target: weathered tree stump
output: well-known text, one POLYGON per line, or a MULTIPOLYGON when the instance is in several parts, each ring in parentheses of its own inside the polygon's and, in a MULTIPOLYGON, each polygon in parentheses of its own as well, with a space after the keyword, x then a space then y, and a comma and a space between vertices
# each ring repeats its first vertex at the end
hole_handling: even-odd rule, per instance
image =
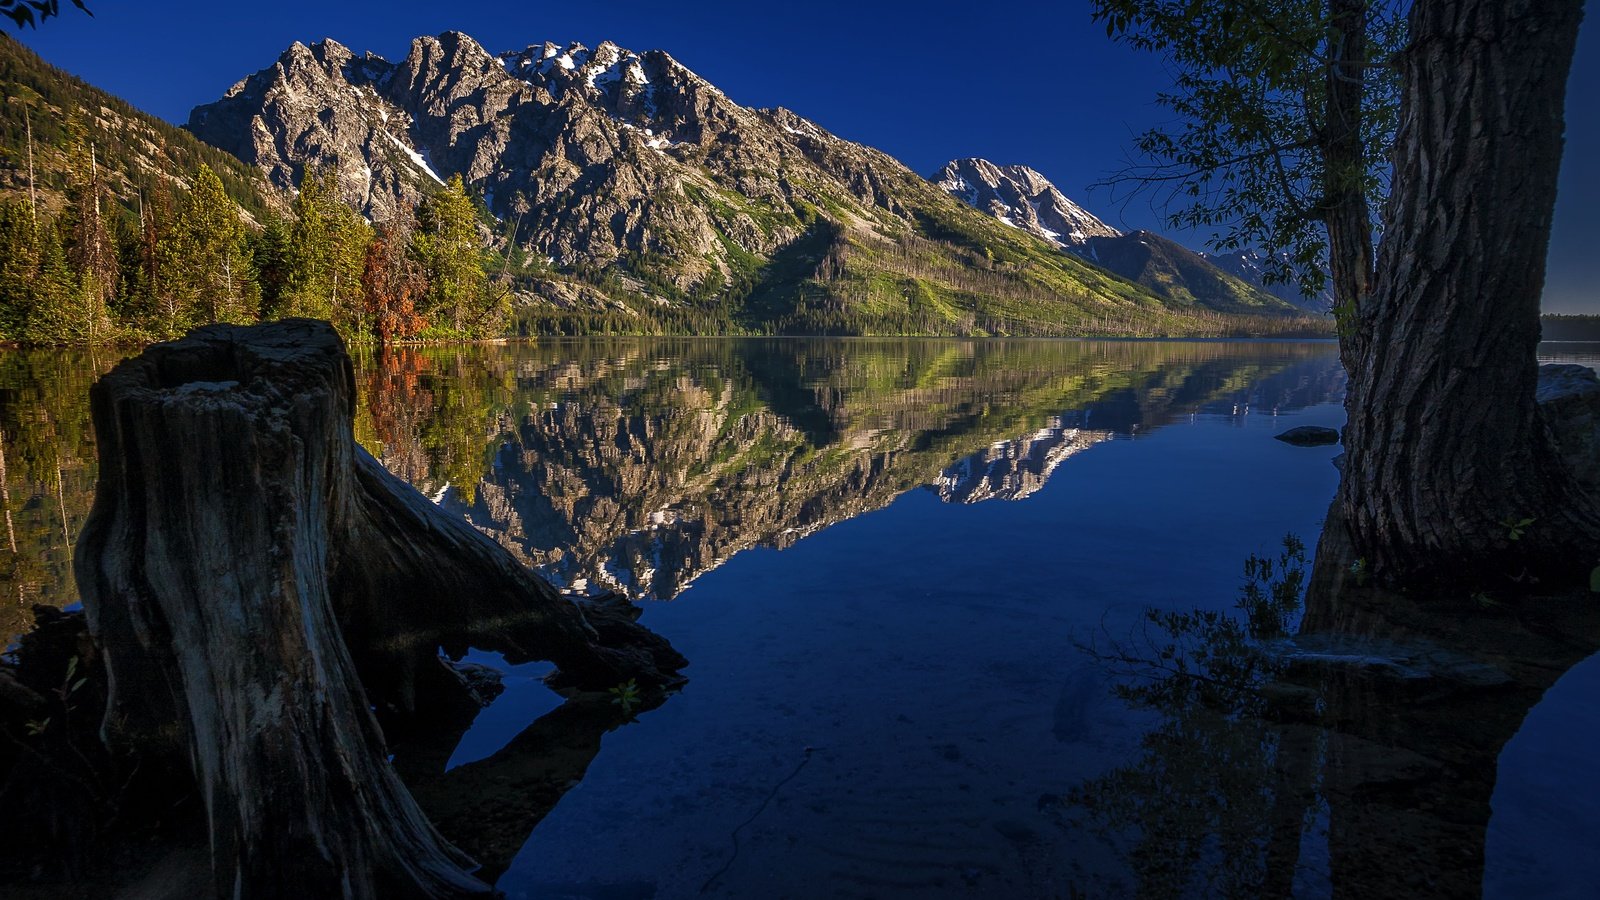
POLYGON ((292 320, 254 327, 210 326, 124 362, 95 385, 90 397, 101 462, 95 503, 76 552, 75 569, 93 636, 104 654, 110 690, 102 735, 113 746, 173 747, 187 754, 208 813, 215 893, 248 897, 444 897, 486 894, 490 889, 467 873, 473 863, 439 837, 386 760, 378 714, 400 721, 454 678, 438 656, 475 646, 504 653, 511 661, 550 659, 568 683, 601 689, 634 678, 642 685, 669 685, 684 662, 666 643, 611 606, 586 613, 465 522, 443 513, 372 459, 353 439, 354 372, 338 336, 326 323, 292 320))

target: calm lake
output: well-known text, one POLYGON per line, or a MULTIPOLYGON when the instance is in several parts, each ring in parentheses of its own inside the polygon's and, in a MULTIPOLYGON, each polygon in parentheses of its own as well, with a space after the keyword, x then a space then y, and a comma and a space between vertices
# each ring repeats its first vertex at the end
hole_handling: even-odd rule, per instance
MULTIPOLYGON (((1290 534, 1313 550, 1336 485, 1335 447, 1295 448, 1272 438, 1295 425, 1341 426, 1343 377, 1333 343, 811 339, 596 339, 478 347, 409 349, 359 359, 357 438, 392 470, 570 592, 622 592, 645 605, 644 621, 690 659, 687 687, 627 724, 556 696, 538 680, 550 669, 468 657, 504 671, 506 690, 466 731, 431 746, 397 746, 395 763, 446 835, 470 850, 509 898, 1378 895, 1588 897, 1600 882, 1599 657, 1584 660, 1532 695, 1493 694, 1504 734, 1473 733, 1474 690, 1498 683, 1468 648, 1423 646, 1414 635, 1334 634, 1289 609, 1289 638, 1247 644, 1194 610, 1234 621, 1248 557, 1278 559, 1290 534), (1240 683, 1197 694, 1161 677, 1177 663, 1241 658, 1240 683), (1365 675, 1293 681, 1309 660, 1344 665, 1355 654, 1365 675)), ((85 392, 115 354, 0 351, 0 631, 25 629, 31 603, 73 604, 69 552, 91 504, 95 465, 85 392)), ((1547 345, 1549 361, 1600 362, 1594 345, 1547 345)))

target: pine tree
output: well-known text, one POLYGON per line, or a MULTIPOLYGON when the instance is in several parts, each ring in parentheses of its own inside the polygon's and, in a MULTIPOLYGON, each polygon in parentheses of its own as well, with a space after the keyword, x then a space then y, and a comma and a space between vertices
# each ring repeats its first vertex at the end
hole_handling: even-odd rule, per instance
POLYGON ((486 279, 482 264, 482 253, 475 209, 459 174, 452 177, 444 189, 427 198, 418 206, 418 226, 412 238, 412 249, 427 275, 429 287, 423 311, 436 328, 447 328, 457 336, 479 331, 486 312, 486 279))
POLYGON ((180 336, 196 323, 190 317, 193 306, 187 299, 187 261, 181 245, 176 236, 176 204, 167 183, 163 180, 153 187, 144 205, 141 245, 146 280, 150 295, 150 318, 142 324, 148 335, 157 339, 171 339, 180 336))
POLYGON ((366 331, 360 284, 372 231, 363 219, 340 199, 335 176, 331 172, 321 175, 305 174, 293 205, 294 223, 290 231, 289 252, 293 281, 280 310, 282 314, 319 318, 332 322, 348 340, 366 331))
POLYGON ((265 217, 260 231, 247 235, 248 250, 252 266, 252 278, 260 293, 259 311, 262 319, 279 318, 288 302, 293 280, 291 243, 293 226, 289 220, 274 212, 269 212, 265 217))
POLYGON ((132 213, 117 216, 113 221, 112 237, 117 258, 118 281, 114 294, 112 314, 123 330, 132 334, 142 333, 145 323, 153 317, 154 304, 143 251, 144 223, 144 202, 141 194, 136 210, 132 213))
POLYGON ((249 323, 257 318, 255 291, 250 278, 250 264, 245 248, 245 228, 236 206, 226 194, 220 180, 207 165, 202 164, 192 189, 180 205, 175 222, 174 235, 181 264, 182 293, 190 306, 187 318, 195 322, 249 323))
POLYGON ((51 344, 85 343, 91 340, 100 311, 92 298, 86 303, 81 272, 75 271, 68 258, 61 232, 60 222, 38 229, 38 263, 31 283, 36 305, 21 337, 28 343, 51 344))
POLYGON ((114 243, 105 222, 105 209, 111 205, 101 180, 96 147, 87 137, 87 132, 76 110, 69 110, 65 131, 67 156, 69 163, 68 207, 66 213, 66 249, 72 284, 64 306, 49 308, 49 333, 40 337, 51 343, 97 343, 113 337, 110 306, 117 283, 117 262, 114 243))
POLYGON ((0 201, 0 342, 20 342, 28 336, 30 322, 36 308, 36 293, 34 283, 37 274, 39 259, 38 232, 31 207, 27 202, 8 198, 0 201))

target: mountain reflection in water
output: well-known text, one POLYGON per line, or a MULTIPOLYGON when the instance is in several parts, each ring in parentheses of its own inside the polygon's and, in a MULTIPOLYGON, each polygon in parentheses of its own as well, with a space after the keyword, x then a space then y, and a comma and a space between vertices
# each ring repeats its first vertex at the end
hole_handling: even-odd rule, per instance
MULTIPOLYGON (((357 438, 392 471, 470 521, 558 584, 584 591, 618 590, 638 599, 670 599, 700 574, 750 546, 786 547, 818 529, 884 505, 906 490, 925 486, 951 502, 1020 498, 1037 489, 1064 458, 1102 439, 1132 435, 1201 410, 1244 416, 1291 409, 1335 396, 1343 381, 1330 345, 1310 343, 875 340, 595 339, 522 344, 411 348, 357 355, 357 438)), ((87 404, 88 386, 122 357, 104 350, 0 351, 0 631, 11 636, 28 627, 31 604, 66 606, 78 600, 70 572, 71 546, 92 504, 96 465, 87 404)))
POLYGON ((366 413, 357 435, 393 471, 466 518, 558 585, 581 592, 618 591, 637 599, 671 599, 701 574, 751 546, 783 548, 827 526, 883 506, 905 491, 924 486, 951 503, 1022 499, 1040 487, 1063 460, 1103 440, 1129 436, 1201 410, 1231 415, 1270 414, 1328 400, 1342 388, 1342 374, 1328 345, 1293 343, 862 340, 658 340, 559 342, 447 351, 399 350, 364 364, 366 413))

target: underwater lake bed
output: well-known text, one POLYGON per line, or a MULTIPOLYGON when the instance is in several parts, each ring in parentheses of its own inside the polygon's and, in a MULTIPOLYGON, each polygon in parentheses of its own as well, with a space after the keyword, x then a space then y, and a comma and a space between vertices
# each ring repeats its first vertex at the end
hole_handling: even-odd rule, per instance
MULTIPOLYGON (((645 606, 642 621, 690 659, 686 687, 629 720, 605 698, 566 703, 537 680, 548 670, 470 653, 468 661, 505 670, 506 691, 446 747, 397 748, 395 763, 446 835, 466 847, 509 898, 1257 895, 1321 896, 1389 883, 1397 895, 1447 896, 1479 883, 1487 896, 1585 896, 1600 871, 1578 848, 1600 845, 1600 782, 1592 758, 1600 659, 1578 662, 1548 692, 1496 701, 1506 733, 1470 747, 1427 717, 1472 710, 1476 661, 1424 647, 1419 635, 1340 631, 1338 611, 1288 609, 1290 635, 1241 650, 1226 627, 1195 623, 1196 610, 1235 618, 1249 557, 1279 560, 1294 535, 1308 565, 1337 483, 1337 446, 1295 448, 1272 437, 1297 425, 1342 426, 1342 372, 1333 342, 635 338, 411 349, 358 359, 357 438, 387 466, 569 592, 620 592, 645 606), (1244 660, 1242 683, 1200 695, 1165 677, 1178 661, 1204 673, 1201 654, 1244 660), (1365 653, 1378 680, 1321 675, 1307 688, 1306 662, 1365 653), (1415 845, 1380 852, 1351 833, 1402 834, 1415 845), (1305 699, 1317 725, 1279 708, 1305 699)), ((0 626, 20 631, 31 603, 71 604, 70 545, 92 501, 94 463, 85 388, 115 360, 76 354, 0 352, 6 543, 0 543, 0 626)), ((1553 346, 1550 362, 1599 359, 1553 346)))

